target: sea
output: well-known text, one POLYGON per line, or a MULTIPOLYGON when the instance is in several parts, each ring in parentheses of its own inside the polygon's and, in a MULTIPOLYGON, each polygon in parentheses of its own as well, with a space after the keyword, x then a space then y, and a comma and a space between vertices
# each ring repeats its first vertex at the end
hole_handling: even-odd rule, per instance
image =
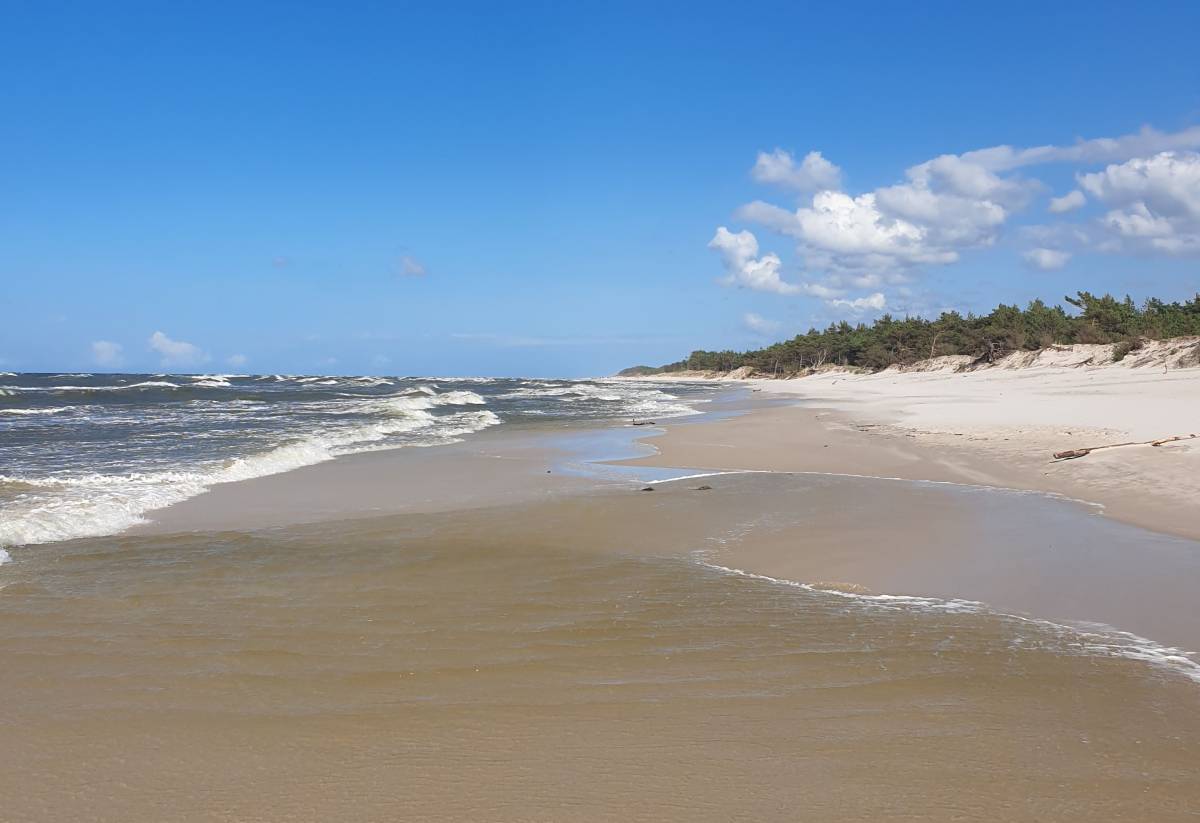
POLYGON ((215 485, 280 473, 358 452, 445 445, 494 427, 534 426, 551 429, 619 420, 655 421, 697 414, 714 393, 712 386, 607 380, 197 374, 0 374, 0 552, 0 563, 11 558, 11 547, 114 534, 144 521, 148 513, 201 494, 215 485))

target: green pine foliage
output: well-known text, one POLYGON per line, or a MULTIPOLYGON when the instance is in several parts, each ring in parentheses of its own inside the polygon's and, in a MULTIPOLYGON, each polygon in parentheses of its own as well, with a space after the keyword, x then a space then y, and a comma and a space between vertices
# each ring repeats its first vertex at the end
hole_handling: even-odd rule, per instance
POLYGON ((870 325, 840 322, 755 351, 694 351, 687 359, 656 368, 640 366, 622 373, 650 374, 688 370, 726 371, 746 366, 764 374, 791 375, 829 364, 878 370, 894 365, 906 365, 935 356, 966 355, 978 362, 990 362, 1012 352, 1079 343, 1119 343, 1114 355, 1118 359, 1137 349, 1143 340, 1200 335, 1200 293, 1189 301, 1168 303, 1151 298, 1139 307, 1128 295, 1122 301, 1109 295, 1098 297, 1088 292, 1065 298, 1073 311, 1034 300, 1024 310, 1016 305, 1001 305, 985 316, 948 312, 933 320, 917 317, 896 318, 885 314, 870 325))

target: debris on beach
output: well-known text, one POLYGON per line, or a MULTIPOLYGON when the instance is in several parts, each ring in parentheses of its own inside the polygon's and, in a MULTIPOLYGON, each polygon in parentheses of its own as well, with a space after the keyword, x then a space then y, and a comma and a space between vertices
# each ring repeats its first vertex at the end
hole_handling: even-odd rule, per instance
POLYGON ((1085 456, 1096 450, 1139 445, 1146 445, 1158 447, 1168 443, 1185 440, 1194 439, 1200 435, 1194 434, 1178 435, 1149 441, 1142 441, 1118 443, 1061 451, 1053 454, 1054 459, 1058 460, 1075 459, 1085 456))
POLYGON ((655 425, 655 421, 639 421, 635 419, 631 421, 631 426, 640 426, 655 425))
POLYGON ((693 487, 692 490, 701 491, 712 490, 712 487, 709 485, 702 485, 697 487, 693 487))
POLYGON ((639 491, 646 492, 651 492, 655 490, 654 487, 653 487, 648 486, 643 488, 639 491))

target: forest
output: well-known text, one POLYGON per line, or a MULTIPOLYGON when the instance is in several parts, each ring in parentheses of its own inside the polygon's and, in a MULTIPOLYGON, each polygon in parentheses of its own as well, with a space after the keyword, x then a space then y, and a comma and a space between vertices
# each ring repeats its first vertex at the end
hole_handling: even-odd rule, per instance
POLYGON ((644 375, 689 370, 726 371, 747 366, 762 374, 787 376, 831 365, 856 367, 873 371, 944 355, 967 355, 977 362, 991 362, 1012 352, 1078 343, 1117 343, 1113 356, 1118 361, 1145 340, 1200 335, 1200 294, 1182 303, 1149 298, 1139 306, 1129 297, 1096 296, 1084 291, 1064 298, 1070 309, 1036 300, 1023 309, 1016 305, 1000 305, 986 315, 946 312, 935 318, 881 316, 870 325, 842 322, 749 352, 694 350, 686 359, 658 367, 638 366, 623 370, 621 375, 644 375))

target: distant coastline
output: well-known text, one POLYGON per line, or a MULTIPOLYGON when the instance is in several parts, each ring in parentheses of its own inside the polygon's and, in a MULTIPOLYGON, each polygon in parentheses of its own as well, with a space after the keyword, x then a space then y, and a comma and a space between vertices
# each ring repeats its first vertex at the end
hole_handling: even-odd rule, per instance
POLYGON ((1131 364, 1176 367, 1200 366, 1200 294, 1182 303, 1149 298, 1139 307, 1131 298, 1097 297, 1085 291, 1064 299, 1078 311, 1073 315, 1061 306, 1049 306, 1037 299, 1024 308, 1001 305, 985 316, 944 311, 935 321, 917 317, 896 318, 886 313, 870 325, 841 322, 759 349, 742 352, 696 350, 683 360, 656 367, 641 365, 623 369, 619 376, 645 376, 686 372, 725 376, 737 371, 740 376, 790 377, 810 374, 833 366, 871 373, 894 367, 905 369, 932 363, 934 368, 965 370, 1007 362, 1010 366, 1033 353, 1069 346, 1088 346, 1086 364, 1095 365, 1132 358, 1131 364))

